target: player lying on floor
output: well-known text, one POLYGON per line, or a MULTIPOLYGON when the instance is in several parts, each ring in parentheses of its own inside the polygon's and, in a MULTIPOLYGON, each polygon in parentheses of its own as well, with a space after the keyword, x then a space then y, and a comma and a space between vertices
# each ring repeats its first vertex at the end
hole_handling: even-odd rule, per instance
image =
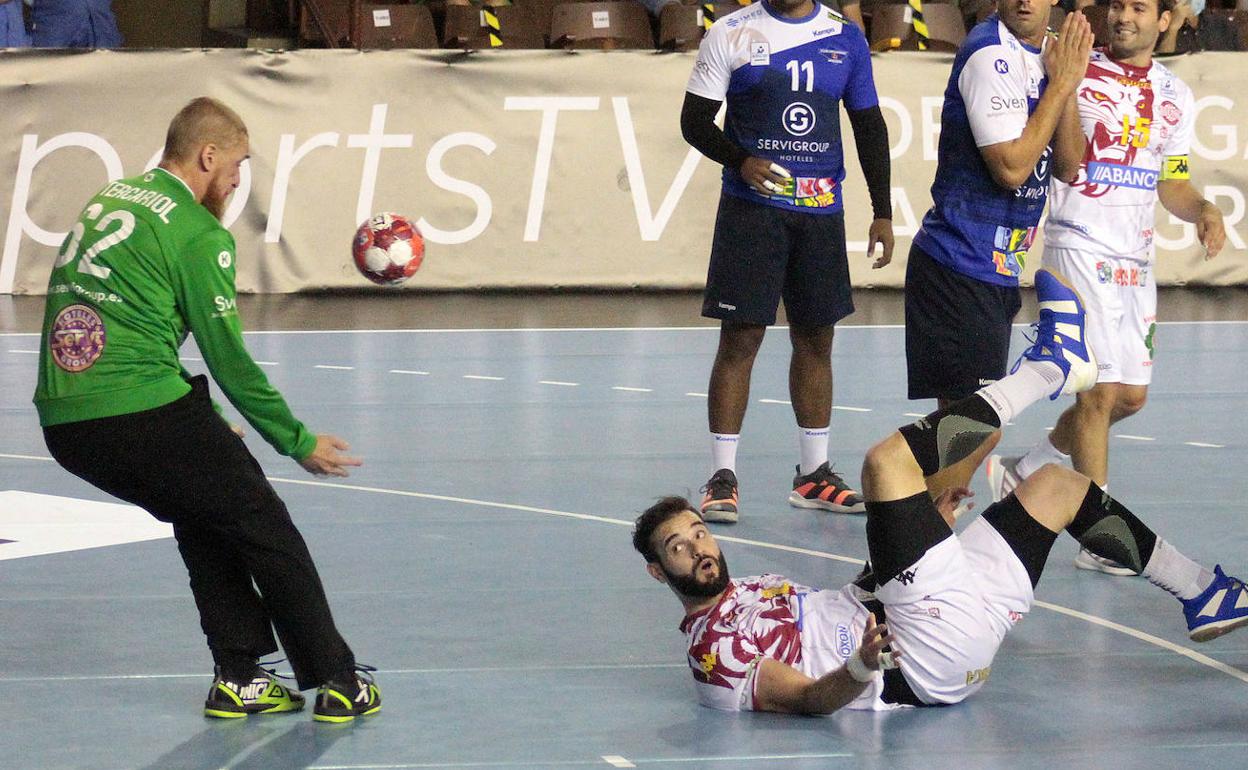
POLYGON ((1248 593, 1241 581, 1192 562, 1086 477, 1057 465, 1043 467, 956 536, 951 529, 952 511, 968 489, 945 490, 933 501, 924 478, 970 456, 980 461, 992 449, 998 429, 1035 401, 1090 388, 1098 375, 1094 357, 1083 343, 1084 309, 1076 293, 1052 274, 1041 270, 1035 279, 1041 309, 1036 340, 1008 376, 891 434, 868 452, 861 477, 867 502, 868 570, 842 589, 819 591, 771 574, 732 580, 715 539, 686 499, 665 497, 637 518, 633 545, 646 557, 649 575, 671 588, 687 612, 680 628, 688 636, 688 658, 702 703, 717 708, 821 714, 845 707, 870 710, 957 703, 983 687, 1001 641, 1031 607, 1035 588, 1054 540, 1064 529, 1092 552, 1128 566, 1181 600, 1191 639, 1201 643, 1248 623, 1248 593))

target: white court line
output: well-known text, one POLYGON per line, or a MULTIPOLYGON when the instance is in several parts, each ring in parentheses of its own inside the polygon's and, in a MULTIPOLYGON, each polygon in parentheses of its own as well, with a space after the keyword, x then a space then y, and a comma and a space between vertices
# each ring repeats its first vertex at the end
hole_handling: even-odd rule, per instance
POLYGON ((791 401, 787 400, 773 399, 761 398, 763 399, 759 399, 759 403, 771 404, 786 405, 791 405, 791 401))
POLYGON ((907 417, 918 418, 926 417, 926 414, 918 413, 903 413, 903 416, 907 417))
POLYGON ((1184 442, 1185 445, 1189 446, 1205 448, 1225 448, 1225 445, 1215 444, 1211 443, 1188 441, 1190 442, 1184 442))
POLYGON ((506 379, 504 377, 483 375, 475 375, 469 374, 461 377, 465 379, 488 381, 502 381, 506 379))
POLYGON ((562 381, 540 380, 539 384, 554 386, 571 387, 575 387, 579 386, 579 383, 562 381))
POLYGON ((15 454, 0 454, 0 458, 8 459, 31 460, 53 462, 53 458, 46 456, 38 456, 15 454))
POLYGON ((835 410, 864 413, 874 411, 870 408, 856 407, 832 405, 831 409, 835 410))
POLYGON ((411 370, 393 369, 388 373, 410 375, 427 376, 431 373, 425 371, 411 370))
MULTIPOLYGON (((378 673, 389 676, 404 675, 436 674, 519 673, 539 671, 584 671, 658 669, 687 669, 686 663, 623 663, 619 664, 582 664, 517 666, 509 667, 502 666, 455 668, 438 667, 397 669, 379 669, 378 673)), ((136 674, 43 676, 39 677, 0 677, 0 683, 66 682, 176 679, 195 679, 210 678, 212 674, 197 673, 136 674)))
POLYGON ((261 366, 276 366, 280 365, 279 362, 271 361, 265 361, 255 360, 254 363, 261 366))
POLYGON ((1115 439, 1116 438, 1127 440, 1149 442, 1157 440, 1153 437, 1126 434, 1114 434, 1115 439))
POLYGON ((202 358, 198 357, 184 356, 180 356, 180 359, 186 361, 191 361, 202 362, 203 360, 202 358))
POLYGON ((628 392, 633 392, 646 393, 653 392, 653 389, 649 388, 645 388, 625 386, 612 386, 612 390, 628 392))
POLYGON ((343 371, 350 371, 356 368, 352 366, 330 365, 313 365, 317 369, 343 371))
POLYGON ((708 398, 708 393, 688 392, 683 395, 690 397, 704 398, 708 398))
MULTIPOLYGON (((268 477, 271 482, 383 494, 482 507, 542 514, 629 527, 635 522, 610 517, 523 505, 409 491, 303 479, 288 479, 268 477)), ((1187 648, 1127 626, 1056 604, 1035 600, 1037 606, 1116 631, 1190 659, 1248 684, 1248 673, 1187 648)), ((717 534, 718 540, 860 565, 865 562, 861 559, 809 549, 762 541, 717 534)), ((16 457, 20 459, 51 459, 18 455, 0 455, 0 457, 16 457)))
POLYGON ((616 768, 634 768, 637 766, 624 757, 619 755, 602 755, 601 759, 616 768))
POLYGON ((23 349, 9 349, 8 352, 10 353, 25 354, 37 354, 40 352, 37 350, 23 349))
MULTIPOLYGON (((601 764, 595 761, 567 760, 523 761, 495 760, 496 761, 407 763, 397 764, 354 764, 310 765, 306 770, 410 770, 430 768, 535 767, 580 766, 601 764)), ((735 762, 753 762, 770 761, 851 758, 854 754, 846 752, 833 753, 781 754, 677 757, 636 758, 634 762, 644 764, 669 764, 735 762)), ((623 767, 634 767, 637 765, 628 765, 623 767)))

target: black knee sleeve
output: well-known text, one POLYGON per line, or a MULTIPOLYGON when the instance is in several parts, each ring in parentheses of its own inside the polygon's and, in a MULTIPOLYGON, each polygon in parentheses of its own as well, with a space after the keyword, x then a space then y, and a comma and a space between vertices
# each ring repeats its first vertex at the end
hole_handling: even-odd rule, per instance
POLYGON ((1067 531, 1078 540, 1081 545, 1095 555, 1110 559, 1140 573, 1151 557, 1156 543, 1156 535, 1138 518, 1093 482, 1089 482, 1089 489, 1075 517, 1067 527, 1067 531))
POLYGON ((938 410, 899 430, 905 439, 925 476, 930 476, 942 468, 954 464, 972 454, 986 438, 1000 428, 1000 422, 996 412, 980 395, 976 394, 959 401, 942 410, 938 410))
POLYGON ((904 499, 882 502, 867 501, 866 533, 871 564, 877 584, 883 585, 916 562, 931 548, 954 534, 942 517, 928 494, 923 492, 904 499))
POLYGON ((1033 589, 1037 586, 1052 546, 1058 535, 1032 517, 1025 509, 1017 497, 1011 494, 1002 500, 989 506, 982 515, 983 519, 999 533, 1019 559, 1028 573, 1033 589))

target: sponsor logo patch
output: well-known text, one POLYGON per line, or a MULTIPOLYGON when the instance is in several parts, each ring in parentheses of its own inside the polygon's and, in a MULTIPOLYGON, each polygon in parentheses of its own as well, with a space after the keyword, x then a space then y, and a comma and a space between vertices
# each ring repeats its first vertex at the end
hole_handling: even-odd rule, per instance
POLYGON ((67 372, 76 373, 90 368, 103 353, 106 342, 105 328, 102 319, 94 308, 81 304, 75 304, 62 309, 53 320, 48 339, 49 350, 56 365, 67 372))
POLYGON ((1169 101, 1163 101, 1159 110, 1164 120, 1171 125, 1176 125, 1179 121, 1181 116, 1181 112, 1175 104, 1169 101))
POLYGON ((793 102, 785 110, 782 117, 782 122, 786 131, 794 136, 800 137, 810 133, 815 128, 816 118, 814 110, 808 105, 802 102, 793 102))
POLYGON ((840 64, 846 60, 847 54, 845 51, 833 49, 820 49, 819 53, 823 55, 829 63, 840 64))
POLYGON ((838 623, 836 627, 836 634, 837 648, 839 655, 843 658, 848 658, 853 651, 852 639, 848 627, 844 624, 838 623))
POLYGON ((1003 75, 1008 74, 1009 70, 1008 62, 1005 59, 999 58, 995 60, 994 65, 993 65, 996 72, 1003 75))
POLYGON ((1093 183, 1147 190, 1155 190, 1160 173, 1156 170, 1095 161, 1087 163, 1087 174, 1089 182, 1093 183))

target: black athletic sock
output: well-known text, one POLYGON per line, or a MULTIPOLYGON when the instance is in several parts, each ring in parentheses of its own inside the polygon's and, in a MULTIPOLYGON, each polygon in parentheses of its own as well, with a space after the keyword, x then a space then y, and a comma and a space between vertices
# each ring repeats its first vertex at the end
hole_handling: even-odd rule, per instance
POLYGON ((1001 427, 997 412, 980 394, 974 394, 899 429, 926 477, 943 468, 952 465, 972 454, 989 436, 1001 427))
POLYGON ((1141 574, 1151 558, 1157 542, 1157 535, 1133 514, 1093 482, 1089 482, 1088 491, 1075 517, 1067 527, 1067 531, 1085 548, 1097 556, 1110 559, 1141 574))
POLYGON ((214 653, 214 658, 221 677, 231 681, 250 681, 255 675, 258 667, 257 660, 251 656, 246 654, 222 651, 214 653))

